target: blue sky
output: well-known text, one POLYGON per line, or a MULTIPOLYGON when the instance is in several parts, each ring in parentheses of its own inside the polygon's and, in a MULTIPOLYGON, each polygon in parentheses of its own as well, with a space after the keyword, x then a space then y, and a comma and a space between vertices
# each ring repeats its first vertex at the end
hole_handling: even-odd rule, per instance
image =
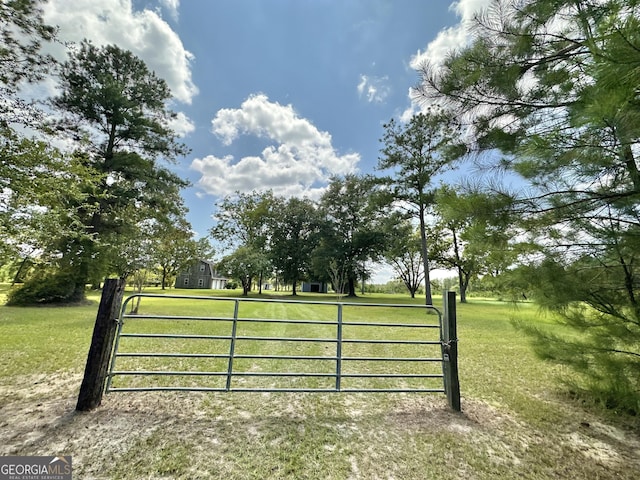
MULTIPOLYGON (((213 224, 214 203, 222 196, 237 191, 273 189, 277 195, 319 197, 331 174, 372 172, 377 162, 384 123, 393 117, 406 118, 420 108, 412 103, 408 90, 419 80, 414 67, 422 57, 439 62, 450 48, 462 47, 468 39, 464 26, 474 12, 487 4, 488 0, 246 0, 50 0, 45 8, 45 20, 58 26, 61 39, 77 42, 87 37, 97 44, 115 43, 137 55, 170 84, 175 99, 170 107, 180 114, 174 125, 193 152, 172 168, 194 185, 183 193, 190 211, 188 217, 198 235, 205 236, 213 224)), ((63 59, 65 53, 60 46, 53 46, 53 53, 63 59)))

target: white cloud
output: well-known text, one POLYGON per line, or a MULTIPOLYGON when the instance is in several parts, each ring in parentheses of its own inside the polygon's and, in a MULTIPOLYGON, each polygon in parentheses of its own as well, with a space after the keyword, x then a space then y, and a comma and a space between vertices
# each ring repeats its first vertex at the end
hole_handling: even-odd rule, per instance
POLYGON ((178 12, 180 4, 180 0, 160 0, 161 5, 166 9, 167 9, 169 13, 174 20, 178 20, 178 12))
MULTIPOLYGON (((419 106, 413 101, 410 106, 401 113, 398 118, 404 124, 408 124, 411 118, 419 112, 419 106)), ((409 97, 412 97, 411 90, 409 88, 409 97)))
POLYGON ((382 286, 398 276, 390 265, 383 263, 377 263, 370 266, 372 275, 370 279, 370 283, 379 285, 382 284, 382 286))
POLYGON ((413 69, 418 69, 426 60, 435 65, 442 64, 450 52, 455 49, 460 48, 468 43, 469 36, 462 21, 459 25, 440 31, 434 40, 429 43, 425 51, 420 50, 411 58, 410 65, 413 69))
POLYGON ((389 80, 388 76, 379 77, 363 75, 360 75, 360 82, 357 87, 358 94, 362 99, 363 95, 369 103, 383 103, 391 92, 391 88, 388 84, 389 80))
POLYGON ((291 105, 284 105, 270 101, 265 94, 256 94, 247 98, 238 109, 220 109, 212 121, 212 130, 222 141, 224 145, 230 145, 241 135, 249 135, 275 142, 255 155, 247 156, 237 160, 231 154, 221 158, 211 155, 193 161, 191 167, 203 175, 198 183, 207 193, 218 196, 230 194, 237 190, 244 191, 273 189, 278 195, 318 197, 330 176, 355 172, 361 155, 354 153, 339 155, 332 145, 332 139, 329 133, 318 130, 309 120, 299 117, 291 105))
MULTIPOLYGON (((156 12, 146 9, 134 12, 131 0, 102 0, 98 3, 94 0, 50 0, 43 5, 46 23, 59 26, 59 38, 64 41, 79 42, 85 38, 97 45, 115 44, 124 49, 129 50, 145 61, 149 68, 166 81, 176 99, 181 102, 189 104, 199 91, 192 80, 191 70, 192 54, 185 49, 178 35, 156 12)), ((166 6, 178 8, 179 0, 162 0, 166 6)), ((60 44, 54 52, 59 59, 64 56, 64 47, 60 44)))
POLYGON ((415 69, 426 60, 435 65, 441 64, 446 58, 450 51, 464 47, 470 42, 471 38, 468 27, 477 13, 488 7, 493 0, 460 0, 451 4, 451 10, 455 11, 460 18, 460 22, 456 26, 441 30, 433 41, 428 44, 425 51, 419 51, 412 57, 410 65, 415 69))
POLYGON ((487 8, 493 0, 459 0, 453 2, 450 8, 456 12, 464 21, 468 21, 472 19, 474 15, 478 13, 482 10, 487 8))
MULTIPOLYGON (((424 63, 429 62, 434 68, 440 66, 451 52, 465 47, 471 42, 472 36, 469 28, 475 15, 479 13, 490 5, 493 0, 459 0, 453 2, 450 7, 461 18, 457 25, 445 29, 439 32, 435 39, 429 43, 424 51, 420 50, 411 57, 409 65, 412 69, 419 70, 424 63)), ((415 104, 415 96, 411 87, 409 90, 409 97, 414 101, 411 106, 404 111, 400 116, 402 121, 407 122, 416 113, 427 107, 426 103, 422 102, 419 104, 415 104)))
POLYGON ((191 120, 182 112, 178 112, 175 117, 169 123, 169 127, 180 137, 184 137, 195 130, 195 126, 191 120))

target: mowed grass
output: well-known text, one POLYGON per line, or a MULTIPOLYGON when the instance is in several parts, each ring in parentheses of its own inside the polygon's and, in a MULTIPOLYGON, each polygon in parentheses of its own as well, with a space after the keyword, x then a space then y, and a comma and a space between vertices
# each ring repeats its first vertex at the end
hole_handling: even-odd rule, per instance
POLYGON ((349 376, 342 378, 341 389, 442 389, 442 378, 393 378, 380 375, 441 374, 441 344, 412 343, 390 344, 381 341, 439 342, 439 317, 435 309, 427 310, 416 305, 376 306, 360 303, 339 305, 328 302, 326 296, 320 301, 311 302, 312 297, 306 297, 305 303, 283 299, 262 301, 194 299, 157 297, 143 299, 138 315, 126 318, 118 352, 117 371, 127 371, 126 377, 117 375, 116 387, 178 387, 183 386, 218 389, 225 388, 227 367, 233 329, 235 333, 232 389, 257 388, 335 390, 338 351, 341 347, 341 372, 349 376), (155 372, 170 370, 177 374, 146 377, 131 374, 140 370, 155 372), (193 336, 189 338, 128 337, 149 334, 193 336), (163 357, 153 356, 157 351, 190 357, 163 357), (231 320, 237 307, 239 320, 236 326, 231 320), (201 358, 193 355, 216 355, 215 358, 201 358), (359 374, 380 376, 364 378, 354 377, 359 374), (338 346, 337 335, 342 335, 343 344, 338 346), (338 333, 338 318, 342 318, 342 327, 338 333), (143 358, 126 354, 149 354, 143 358), (273 376, 270 372, 290 374, 273 376), (372 327, 371 322, 386 324, 372 327), (193 315, 211 320, 193 319, 193 315), (372 357, 381 360, 365 360, 372 357))
MULTIPOLYGON (((89 414, 72 414, 90 341, 98 303, 98 294, 91 294, 89 305, 63 308, 30 308, 0 307, 0 455, 73 454, 75 478, 236 478, 341 479, 354 478, 439 479, 548 478, 587 479, 640 478, 640 447, 638 419, 611 414, 572 399, 555 378, 570 373, 536 359, 525 337, 510 324, 515 317, 556 329, 551 319, 541 314, 531 304, 513 305, 488 299, 473 299, 458 308, 459 363, 463 413, 450 412, 443 394, 250 393, 116 392, 106 395, 102 406, 89 414), (62 377, 75 379, 75 383, 58 381, 62 377)), ((333 321, 336 308, 309 304, 243 304, 243 316, 275 319, 298 318, 333 321)), ((229 324, 218 322, 127 319, 124 331, 141 332, 227 335, 229 324)), ((191 299, 170 300, 143 298, 140 314, 232 316, 232 307, 191 299)), ((122 340, 121 351, 164 351, 197 352, 227 348, 225 341, 127 338, 122 340)), ((331 337, 333 325, 247 324, 238 333, 245 336, 331 337)), ((118 363, 118 368, 218 371, 226 365, 209 360, 164 359, 160 360, 136 359, 130 363, 118 363)), ((332 343, 270 342, 269 353, 284 352, 331 356, 335 347, 332 343)), ((201 378, 122 377, 113 384, 140 385, 187 382, 202 384, 213 380, 201 378)), ((381 322, 389 320, 390 308, 354 308, 345 314, 345 320, 381 322)), ((247 359, 236 367, 241 371, 267 371, 288 367, 282 361, 247 359)), ((364 295, 357 302, 404 304, 421 303, 406 296, 364 295)), ((426 315, 420 310, 402 309, 403 322, 437 322, 437 315, 426 315)), ((393 330, 375 331, 355 328, 344 332, 350 338, 397 335, 393 330)), ((389 353, 383 345, 352 345, 351 355, 389 353)), ((288 370, 331 369, 334 364, 299 361, 288 370)), ((224 292, 172 290, 165 293, 235 296, 239 292, 224 292)), ((336 301, 332 295, 299 295, 298 300, 336 301)), ((274 387, 273 380, 241 378, 238 387, 256 381, 274 387)), ((324 388, 324 379, 309 379, 311 387, 324 388)), ((423 372, 426 364, 409 364, 409 371, 423 372)), ((247 353, 254 353, 249 342, 237 346, 247 353)), ((277 385, 300 386, 300 381, 285 380, 277 385)), ((401 355, 416 355, 414 346, 401 355)), ((416 329, 411 335, 422 336, 424 331, 416 329)), ((375 379, 377 387, 389 381, 375 379)), ((367 370, 388 366, 370 365, 367 370)))

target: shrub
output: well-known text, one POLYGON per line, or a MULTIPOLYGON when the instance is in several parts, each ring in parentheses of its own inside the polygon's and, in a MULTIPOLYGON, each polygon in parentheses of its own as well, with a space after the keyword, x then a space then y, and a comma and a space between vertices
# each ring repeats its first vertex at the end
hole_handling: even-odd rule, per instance
POLYGON ((75 303, 84 299, 84 292, 82 288, 79 288, 72 275, 68 273, 57 271, 58 272, 47 273, 36 275, 27 280, 22 286, 11 291, 8 296, 7 305, 18 306, 49 304, 75 303))

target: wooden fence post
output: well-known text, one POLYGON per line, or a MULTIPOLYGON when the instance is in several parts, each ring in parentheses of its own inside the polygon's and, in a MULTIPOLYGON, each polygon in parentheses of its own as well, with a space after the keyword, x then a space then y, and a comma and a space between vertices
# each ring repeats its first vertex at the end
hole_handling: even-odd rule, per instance
POLYGON ((77 411, 87 411, 95 408, 100 405, 104 391, 110 358, 117 329, 117 320, 119 316, 124 291, 125 283, 123 279, 106 279, 104 285, 93 332, 91 344, 88 355, 83 379, 80 390, 76 407, 77 411))
POLYGON ((446 292, 444 296, 443 342, 443 368, 445 389, 449 405, 454 411, 461 411, 460 388, 458 373, 458 347, 457 330, 456 307, 456 296, 455 292, 446 292))

